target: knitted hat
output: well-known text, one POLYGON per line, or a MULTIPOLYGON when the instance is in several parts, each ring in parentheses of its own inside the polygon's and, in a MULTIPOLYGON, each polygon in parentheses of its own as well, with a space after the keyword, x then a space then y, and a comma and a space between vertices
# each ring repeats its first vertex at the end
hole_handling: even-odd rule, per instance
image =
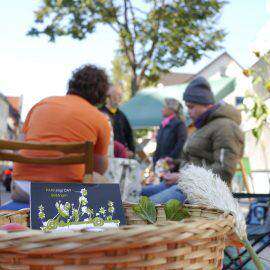
POLYGON ((215 101, 213 93, 211 89, 211 87, 207 80, 203 77, 200 76, 191 81, 185 90, 183 97, 184 101, 187 102, 205 105, 214 104, 215 104, 215 101))

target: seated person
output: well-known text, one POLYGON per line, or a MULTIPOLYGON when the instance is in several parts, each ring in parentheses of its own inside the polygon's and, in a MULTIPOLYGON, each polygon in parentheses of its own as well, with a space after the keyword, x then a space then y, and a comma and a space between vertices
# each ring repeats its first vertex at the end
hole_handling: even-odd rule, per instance
MULTIPOLYGON (((214 97, 211 87, 207 80, 202 77, 197 77, 188 85, 184 93, 183 98, 188 109, 189 115, 195 125, 196 129, 192 135, 188 139, 183 149, 183 155, 180 161, 182 167, 186 164, 192 164, 210 169, 222 179, 230 188, 237 165, 242 158, 244 147, 244 135, 240 128, 241 120, 241 113, 234 107, 225 103, 216 103, 214 97)), ((149 187, 142 191, 152 200, 157 203, 162 203, 171 199, 175 199, 182 191, 175 191, 178 189, 177 184, 181 179, 180 173, 169 173, 163 177, 165 181, 155 187, 149 187), (149 190, 152 188, 152 194, 149 195, 149 190)))
MULTIPOLYGON (((64 96, 55 96, 46 98, 36 104, 30 111, 27 116, 22 129, 24 141, 29 142, 51 143, 56 142, 80 142, 91 141, 94 146, 94 171, 102 175, 107 170, 108 164, 108 158, 107 156, 110 137, 110 128, 108 120, 104 114, 96 108, 105 103, 107 92, 109 87, 108 78, 104 71, 93 65, 85 65, 76 70, 69 81, 67 94, 64 96)), ((30 181, 45 182, 82 182, 84 174, 84 164, 66 165, 42 165, 15 163, 12 187, 12 199, 15 201, 29 201, 30 181)), ((20 154, 30 157, 55 157, 60 155, 59 152, 55 152, 26 150, 22 150, 20 154)))
POLYGON ((165 98, 164 106, 162 110, 163 120, 159 128, 156 139, 157 146, 153 158, 154 166, 158 160, 168 157, 175 159, 179 159, 182 155, 183 147, 185 142, 187 138, 187 129, 184 122, 182 120, 182 104, 177 100, 173 98, 165 98))
POLYGON ((156 174, 159 174, 161 180, 162 181, 158 184, 150 184, 142 188, 142 190, 141 195, 149 197, 154 203, 158 204, 162 204, 172 199, 174 199, 178 200, 182 202, 185 202, 186 198, 184 194, 178 189, 176 179, 180 178, 179 177, 179 173, 174 171, 177 171, 177 166, 176 166, 171 158, 165 158, 163 161, 159 160, 156 167, 162 162, 166 162, 169 166, 168 170, 165 170, 162 172, 160 174, 156 172, 156 174))
MULTIPOLYGON (((155 153, 153 157, 153 162, 156 169, 158 163, 163 160, 172 161, 172 159, 179 159, 182 155, 183 147, 185 142, 187 138, 187 130, 185 124, 180 117, 182 114, 182 107, 181 103, 177 100, 173 98, 166 98, 162 112, 164 119, 161 124, 157 136, 157 145, 155 153)), ((142 195, 150 197, 150 199, 156 203, 164 203, 171 199, 177 199, 183 202, 185 200, 185 196, 178 190, 176 182, 172 183, 170 179, 171 179, 171 175, 167 173, 161 177, 162 182, 158 185, 150 185, 142 188, 142 195)), ((171 166, 171 172, 175 172, 178 171, 178 167, 174 166, 171 166)))

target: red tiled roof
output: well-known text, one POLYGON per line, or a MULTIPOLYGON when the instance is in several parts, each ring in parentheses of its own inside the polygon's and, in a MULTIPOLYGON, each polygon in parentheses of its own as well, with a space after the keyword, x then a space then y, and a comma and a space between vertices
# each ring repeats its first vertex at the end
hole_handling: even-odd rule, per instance
POLYGON ((7 96, 7 99, 10 104, 16 112, 20 114, 21 113, 22 99, 21 97, 7 96))

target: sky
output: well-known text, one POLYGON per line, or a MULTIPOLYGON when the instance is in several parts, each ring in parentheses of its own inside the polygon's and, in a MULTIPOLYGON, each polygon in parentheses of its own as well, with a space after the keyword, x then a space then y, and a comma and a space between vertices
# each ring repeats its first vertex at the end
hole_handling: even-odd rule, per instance
MULTIPOLYGON (((75 41, 68 37, 58 39, 55 43, 49 43, 47 36, 37 38, 26 36, 26 32, 33 25, 34 17, 34 11, 38 8, 40 0, 0 0, 0 91, 6 95, 18 96, 23 95, 23 111, 22 118, 24 119, 30 108, 41 99, 47 96, 65 94, 68 81, 74 69, 85 63, 94 63, 110 72, 112 66, 111 62, 118 46, 117 35, 105 27, 99 27, 96 32, 83 41, 75 41)), ((244 67, 250 67, 255 60, 252 54, 252 50, 265 50, 270 48, 270 0, 230 0, 222 12, 219 23, 228 33, 222 45, 224 47, 220 52, 210 53, 197 64, 188 63, 184 68, 173 69, 173 71, 193 73, 197 72, 225 50, 244 67)))

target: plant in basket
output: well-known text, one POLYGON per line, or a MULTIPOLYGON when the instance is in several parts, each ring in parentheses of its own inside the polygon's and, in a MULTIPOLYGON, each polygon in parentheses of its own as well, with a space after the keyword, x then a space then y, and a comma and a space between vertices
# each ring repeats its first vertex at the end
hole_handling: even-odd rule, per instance
MULTIPOLYGON (((133 211, 142 219, 148 222, 149 223, 153 224, 157 222, 157 211, 156 206, 148 197, 144 196, 143 195, 140 199, 139 204, 135 205, 132 206, 133 211)), ((179 201, 174 199, 169 201, 164 205, 165 214, 166 216, 166 220, 173 221, 180 221, 186 218, 190 217, 189 210, 179 201)))

